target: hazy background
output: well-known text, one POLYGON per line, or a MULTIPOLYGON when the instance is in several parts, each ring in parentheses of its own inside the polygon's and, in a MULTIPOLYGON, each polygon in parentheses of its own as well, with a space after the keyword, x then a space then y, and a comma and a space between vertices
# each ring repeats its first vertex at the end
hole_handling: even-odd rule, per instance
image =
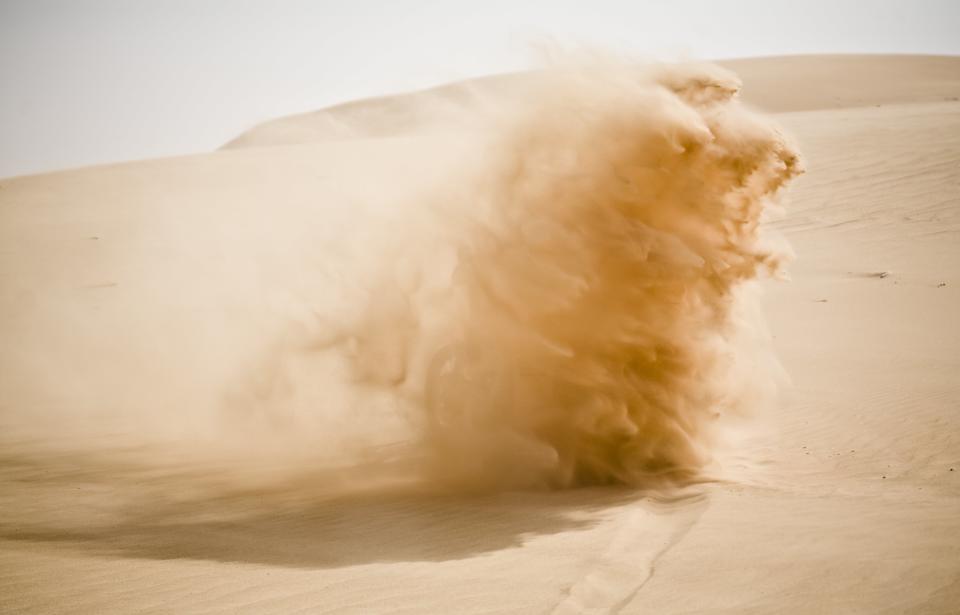
POLYGON ((955 0, 904 1, 812 0, 795 1, 637 1, 488 0, 484 1, 418 0, 213 1, 209 0, 0 0, 0 177, 105 162, 212 150, 248 127, 272 117, 323 107, 337 102, 530 66, 536 59, 530 43, 589 45, 663 58, 687 57, 715 58, 804 53, 960 53, 960 3, 955 0))

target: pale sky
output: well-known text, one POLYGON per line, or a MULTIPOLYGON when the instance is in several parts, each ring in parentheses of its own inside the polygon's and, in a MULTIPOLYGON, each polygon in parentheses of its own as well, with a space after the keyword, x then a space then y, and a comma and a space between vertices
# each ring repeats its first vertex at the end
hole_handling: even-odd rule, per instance
POLYGON ((780 0, 529 0, 19 0, 0 0, 0 177, 108 162, 211 151, 252 125, 270 118, 315 109, 351 99, 429 86, 448 81, 533 66, 532 45, 546 42, 605 48, 618 53, 667 59, 681 57, 716 58, 805 53, 901 53, 960 54, 960 1, 780 0))

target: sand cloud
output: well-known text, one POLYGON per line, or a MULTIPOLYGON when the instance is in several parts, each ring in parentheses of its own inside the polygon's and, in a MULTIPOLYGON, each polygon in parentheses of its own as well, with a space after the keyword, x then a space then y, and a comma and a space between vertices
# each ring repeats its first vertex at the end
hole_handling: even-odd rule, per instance
POLYGON ((762 344, 743 342, 763 328, 744 286, 755 279, 780 274, 788 251, 762 224, 780 189, 802 169, 796 152, 773 124, 737 103, 738 80, 733 74, 712 65, 661 66, 644 69, 604 63, 555 69, 539 76, 537 86, 487 115, 490 143, 462 174, 430 194, 433 222, 406 236, 385 284, 372 294, 361 319, 341 338, 359 383, 397 392, 418 429, 430 473, 448 479, 514 486, 610 483, 652 484, 694 478, 709 461, 722 417, 747 411, 771 386, 762 370, 744 367, 774 361, 762 344))

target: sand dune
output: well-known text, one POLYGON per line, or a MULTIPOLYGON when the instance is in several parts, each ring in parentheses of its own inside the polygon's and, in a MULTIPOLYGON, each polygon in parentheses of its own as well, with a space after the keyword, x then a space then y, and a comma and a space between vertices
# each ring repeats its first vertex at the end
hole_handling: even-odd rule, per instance
POLYGON ((456 120, 498 81, 455 85, 440 93, 374 101, 272 122, 246 133, 224 150, 205 155, 80 170, 0 181, 0 424, 0 610, 7 612, 348 612, 767 613, 772 612, 951 613, 960 602, 960 325, 960 248, 960 60, 907 56, 768 58, 725 63, 743 76, 746 100, 772 111, 798 142, 808 170, 790 190, 787 216, 776 223, 798 254, 787 282, 765 282, 764 303, 776 351, 792 382, 779 403, 764 406, 724 464, 726 481, 659 492, 610 487, 463 495, 404 480, 407 461, 385 404, 376 434, 333 416, 313 416, 319 401, 328 402, 327 364, 309 349, 327 342, 315 315, 323 311, 346 319, 369 291, 338 277, 338 257, 375 269, 368 246, 389 243, 402 223, 393 205, 422 196, 468 161, 476 141, 451 137, 449 129, 422 131, 420 110, 446 98, 456 120), (346 469, 328 466, 348 453, 356 462, 346 469))
MULTIPOLYGON (((960 99, 956 76, 960 68, 960 59, 954 57, 880 56, 839 55, 835 56, 794 56, 727 60, 719 63, 734 71, 744 81, 743 100, 770 112, 781 112, 874 106, 879 104, 948 102, 960 99)), ((523 97, 529 94, 531 86, 530 74, 507 74, 460 82, 414 93, 350 102, 318 111, 275 119, 254 127, 230 141, 224 148, 236 148, 303 143, 360 136, 388 136, 421 131, 435 125, 438 114, 454 118, 484 105, 490 99, 523 97)))

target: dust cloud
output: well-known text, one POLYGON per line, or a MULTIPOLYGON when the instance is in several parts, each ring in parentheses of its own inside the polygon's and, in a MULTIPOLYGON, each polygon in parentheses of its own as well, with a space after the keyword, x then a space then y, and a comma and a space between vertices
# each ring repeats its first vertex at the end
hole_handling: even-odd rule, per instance
MULTIPOLYGON (((802 170, 796 150, 772 122, 739 104, 737 76, 709 64, 629 66, 613 61, 555 67, 529 76, 510 94, 471 98, 471 108, 427 138, 455 143, 441 169, 430 160, 418 161, 415 136, 382 147, 410 147, 403 180, 420 175, 415 192, 363 175, 364 163, 339 181, 364 185, 380 213, 360 216, 347 204, 334 213, 233 204, 227 220, 212 210, 186 234, 173 205, 158 213, 153 233, 169 232, 182 252, 173 260, 152 259, 131 294, 100 311, 88 333, 74 314, 59 334, 71 350, 54 353, 49 330, 18 355, 44 367, 7 396, 10 408, 23 406, 31 385, 46 396, 60 382, 79 382, 58 406, 97 408, 85 417, 46 413, 42 424, 30 408, 7 413, 4 454, 17 468, 46 466, 45 476, 83 474, 100 482, 145 475, 168 495, 208 489, 213 482, 280 484, 294 475, 347 484, 401 480, 468 488, 554 488, 613 483, 654 487, 695 481, 713 475, 726 424, 771 402, 775 368, 754 289, 756 280, 781 275, 790 250, 766 225, 782 188, 802 170), (267 301, 249 277, 293 287, 284 309, 251 311, 267 301), (323 245, 320 258, 299 259, 295 242, 323 245), (12 443, 10 434, 33 421, 43 434, 12 443), (218 277, 202 268, 211 261, 233 269, 218 277), (327 228, 330 241, 309 237, 308 228, 327 228), (66 446, 37 443, 59 431, 66 446), (68 377, 44 377, 57 363, 68 377), (190 300, 190 288, 214 298, 190 300), (211 244, 210 237, 231 242, 229 249, 211 244), (255 246, 242 233, 260 232, 255 246), (166 308, 154 298, 175 296, 166 308)), ((354 148, 381 147, 374 141, 340 146, 346 158, 354 148)))
POLYGON ((409 238, 390 281, 374 296, 357 328, 345 336, 358 382, 398 393, 417 426, 428 474, 448 481, 499 485, 564 487, 600 483, 656 485, 694 480, 711 463, 725 416, 739 416, 770 400, 772 356, 764 344, 762 320, 749 287, 752 280, 781 274, 790 250, 763 227, 780 189, 802 169, 796 151, 774 125, 737 102, 738 80, 733 74, 710 65, 661 66, 641 71, 605 62, 545 72, 526 94, 488 116, 492 138, 481 158, 431 197, 435 222, 420 240, 409 238))

